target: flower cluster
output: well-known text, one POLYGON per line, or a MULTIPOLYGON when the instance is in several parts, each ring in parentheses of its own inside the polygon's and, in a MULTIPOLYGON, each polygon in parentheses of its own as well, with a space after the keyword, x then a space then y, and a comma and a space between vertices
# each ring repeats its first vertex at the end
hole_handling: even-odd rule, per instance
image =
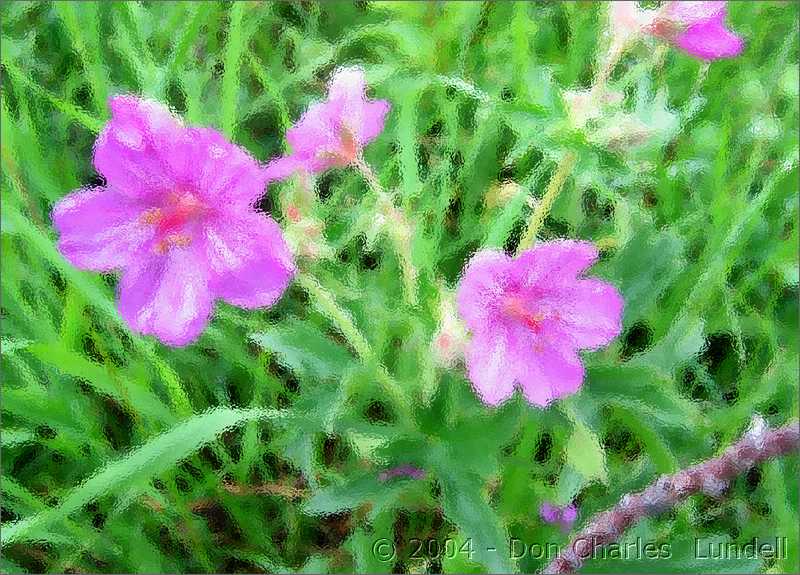
MULTIPOLYGON (((105 185, 77 190, 57 203, 52 215, 61 253, 76 267, 100 272, 119 271, 118 310, 132 331, 152 335, 172 346, 183 346, 197 339, 211 318, 216 299, 247 309, 272 306, 282 295, 297 272, 290 243, 301 255, 322 256, 303 241, 304 236, 322 237, 322 222, 313 217, 306 178, 335 167, 357 166, 367 178, 377 181, 363 159, 363 148, 381 133, 390 107, 388 101, 367 99, 365 75, 359 68, 343 68, 333 74, 325 101, 312 104, 285 136, 292 152, 263 164, 211 128, 188 126, 160 103, 127 95, 110 98, 111 118, 98 137, 94 150, 94 167, 105 179, 105 185), (287 220, 297 226, 288 243, 278 223, 256 208, 269 183, 298 175, 305 187, 284 206, 287 220)), ((585 376, 579 351, 604 347, 621 333, 623 298, 611 283, 583 276, 599 255, 594 245, 585 241, 561 240, 538 244, 513 258, 499 251, 481 250, 467 264, 453 301, 442 287, 442 326, 431 343, 442 364, 452 368, 463 351, 468 376, 484 403, 494 406, 504 402, 519 388, 529 403, 540 406, 578 390, 585 376)), ((743 41, 725 28, 725 2, 668 2, 658 11, 642 11, 633 2, 619 2, 611 6, 612 34, 622 46, 633 36, 647 34, 663 38, 698 58, 711 59, 734 56, 743 50, 743 41)), ((409 259, 411 226, 382 190, 377 204, 385 220, 395 227, 394 240, 404 254, 410 282, 416 277, 409 259)), ((580 93, 573 97, 574 123, 580 127, 593 117, 580 93)), ((574 519, 574 509, 546 509, 544 520, 566 523, 574 519)), ((396 476, 420 476, 415 467, 402 466, 385 473, 381 480, 396 476)))
POLYGON ((59 249, 75 267, 97 271, 121 270, 118 292, 119 313, 134 332, 153 335, 169 345, 182 346, 196 340, 210 319, 215 298, 243 308, 269 307, 279 299, 295 274, 294 260, 280 227, 273 219, 254 208, 269 182, 287 177, 300 169, 312 173, 349 162, 360 156, 362 146, 380 134, 389 107, 387 101, 367 102, 363 72, 352 68, 340 71, 332 78, 328 101, 314 105, 286 135, 295 153, 264 166, 213 129, 187 126, 160 103, 131 96, 115 96, 109 100, 112 117, 97 139, 94 151, 94 168, 107 180, 104 186, 79 190, 62 199, 53 210, 53 223, 60 235, 59 249))

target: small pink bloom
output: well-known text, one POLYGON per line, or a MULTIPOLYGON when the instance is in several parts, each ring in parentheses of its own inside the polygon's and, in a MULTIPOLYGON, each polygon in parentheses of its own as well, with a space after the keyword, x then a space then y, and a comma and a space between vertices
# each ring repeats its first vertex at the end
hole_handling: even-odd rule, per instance
POLYGON ((52 212, 54 226, 60 235, 59 250, 77 268, 99 271, 123 270, 118 287, 118 311, 133 331, 153 335, 169 345, 182 346, 197 338, 209 320, 216 297, 239 307, 252 308, 270 306, 280 297, 295 273, 294 262, 277 222, 253 209, 255 201, 263 194, 267 179, 266 173, 252 157, 210 128, 186 127, 161 104, 131 96, 115 96, 108 101, 113 116, 98 137, 94 151, 94 167, 106 179, 106 186, 78 190, 59 201, 52 212))
POLYGON ((330 81, 327 100, 312 104, 297 123, 287 131, 286 138, 292 149, 291 155, 272 160, 267 168, 270 178, 283 179, 302 169, 310 173, 318 173, 333 167, 348 165, 360 156, 364 147, 381 133, 390 105, 386 100, 368 100, 366 96, 366 82, 362 69, 350 67, 338 70, 330 81))
POLYGON ((455 366, 456 362, 463 359, 464 351, 468 338, 466 328, 459 317, 454 295, 449 291, 442 290, 442 296, 440 302, 440 320, 439 327, 432 340, 432 351, 434 359, 443 367, 451 368, 455 366))
POLYGON ((392 479, 400 477, 405 477, 418 480, 425 478, 426 474, 424 470, 409 464, 404 464, 381 472, 378 477, 380 482, 385 482, 392 479))
POLYGON ((486 250, 477 253, 466 267, 457 295, 459 312, 472 334, 466 354, 468 376, 484 402, 490 405, 498 405, 513 395, 516 385, 520 386, 525 397, 532 404, 545 406, 554 399, 576 392, 582 384, 585 373, 577 350, 598 348, 607 344, 620 333, 623 300, 616 288, 605 281, 579 277, 598 257, 597 249, 589 242, 562 240, 539 244, 513 259, 501 252, 486 250))
POLYGON ((652 35, 663 37, 691 55, 704 60, 712 60, 737 56, 741 53, 744 47, 744 40, 724 27, 727 10, 726 1, 674 1, 666 3, 648 30, 652 35))
POLYGON ((571 504, 562 507, 546 502, 541 504, 539 512, 541 517, 545 522, 559 525, 565 531, 569 531, 577 518, 577 509, 575 505, 571 504))

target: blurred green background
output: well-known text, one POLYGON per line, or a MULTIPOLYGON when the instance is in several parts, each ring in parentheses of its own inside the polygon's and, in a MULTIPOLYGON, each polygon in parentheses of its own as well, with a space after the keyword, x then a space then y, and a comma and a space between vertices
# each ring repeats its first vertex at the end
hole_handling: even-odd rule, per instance
MULTIPOLYGON (((10 2, 0 4, 2 23, 2 479, 2 572, 535 571, 544 560, 529 555, 512 561, 504 551, 511 537, 531 543, 566 543, 567 535, 537 516, 542 501, 578 504, 578 524, 654 478, 719 453, 743 432, 756 412, 776 426, 798 416, 798 3, 730 2, 728 22, 747 42, 743 56, 706 66, 682 53, 644 41, 625 53, 609 83, 625 96, 620 108, 653 130, 644 141, 607 142, 570 128, 561 93, 590 86, 597 54, 605 48, 605 4, 588 2, 294 2, 10 2), (286 149, 283 134, 310 103, 324 97, 327 78, 338 65, 362 65, 373 96, 392 102, 385 130, 365 156, 413 226, 412 253, 419 275, 419 303, 404 301, 398 261, 386 237, 371 234, 375 200, 353 170, 333 170, 314 181, 313 215, 323 223, 330 258, 301 258, 300 265, 354 321, 375 354, 360 361, 348 346, 324 296, 294 284, 275 308, 250 312, 219 304, 213 322, 196 344, 176 350, 130 333, 114 311, 114 276, 76 271, 59 254, 49 216, 54 202, 79 186, 102 184, 91 163, 93 141, 108 116, 108 95, 133 92, 166 101, 190 123, 216 127, 263 162, 286 149), (481 245, 515 249, 533 198, 540 197, 558 160, 570 150, 579 160, 539 235, 597 241, 603 256, 592 272, 618 285, 626 299, 625 332, 608 349, 585 355, 588 376, 580 393, 543 411, 516 398, 494 411, 480 405, 461 369, 439 369, 430 354, 442 286, 454 287, 464 263, 481 245), (388 377, 414 401, 413 418, 400 417, 381 389, 388 377), (381 470, 408 463, 426 470, 426 478, 381 480, 381 470)), ((699 496, 665 515, 640 523, 625 536, 673 546, 671 559, 591 562, 586 571, 798 572, 798 460, 792 457, 765 463, 741 477, 722 500, 699 496), (698 561, 693 558, 694 539, 743 543, 753 538, 788 537, 787 558, 698 561)), ((298 183, 272 184, 260 207, 288 226, 281 210, 298 183)))

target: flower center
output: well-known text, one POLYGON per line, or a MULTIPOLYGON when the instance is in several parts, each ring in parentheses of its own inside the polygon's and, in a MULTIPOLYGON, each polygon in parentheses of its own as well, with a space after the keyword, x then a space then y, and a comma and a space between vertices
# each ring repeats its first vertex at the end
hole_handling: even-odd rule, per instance
POLYGON ((154 251, 162 255, 168 252, 173 247, 186 247, 191 244, 192 238, 188 229, 189 225, 199 219, 206 211, 206 207, 192 194, 188 192, 174 192, 169 194, 163 207, 153 208, 146 211, 141 218, 144 223, 155 226, 156 240, 154 251))
POLYGON ((662 18, 657 18, 652 23, 645 27, 646 32, 654 36, 669 41, 673 41, 678 35, 683 27, 678 23, 662 18))
POLYGON ((318 152, 318 157, 331 160, 339 167, 344 167, 350 165, 358 158, 360 151, 359 143, 354 131, 346 122, 342 122, 339 131, 339 141, 338 146, 335 150, 328 149, 318 152))
POLYGON ((353 161, 358 157, 359 151, 359 147, 358 140, 353 129, 345 122, 343 122, 341 128, 340 134, 341 150, 341 154, 346 161, 349 163, 353 161))
POLYGON ((542 321, 545 317, 543 314, 534 312, 527 307, 522 299, 516 296, 511 296, 504 301, 503 310, 509 317, 521 322, 535 332, 539 330, 542 321))

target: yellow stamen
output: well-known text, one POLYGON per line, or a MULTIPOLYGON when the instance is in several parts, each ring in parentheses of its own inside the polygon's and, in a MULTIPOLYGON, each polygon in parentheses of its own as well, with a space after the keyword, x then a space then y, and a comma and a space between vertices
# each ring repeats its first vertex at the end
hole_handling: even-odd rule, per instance
POLYGON ((151 225, 159 222, 163 216, 160 208, 151 208, 144 212, 140 217, 140 222, 151 225))
POLYGON ((172 247, 186 248, 191 244, 191 237, 186 234, 170 234, 155 244, 154 249, 155 253, 162 255, 166 254, 172 247))

